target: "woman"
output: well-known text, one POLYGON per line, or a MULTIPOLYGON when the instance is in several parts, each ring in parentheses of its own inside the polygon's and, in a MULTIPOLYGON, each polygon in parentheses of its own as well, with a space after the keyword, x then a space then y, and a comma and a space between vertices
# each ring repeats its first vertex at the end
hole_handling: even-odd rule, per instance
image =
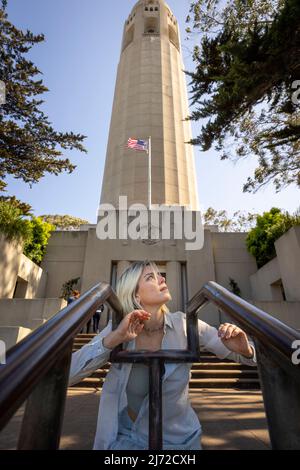
MULTIPOLYGON (((185 313, 181 312, 170 313, 165 304, 172 298, 164 279, 153 262, 146 261, 132 263, 121 276, 117 284, 116 292, 124 309, 125 317, 113 332, 111 320, 104 330, 89 343, 72 355, 70 378, 71 386, 90 374, 108 361, 111 350, 123 342, 126 350, 145 350, 154 351, 162 349, 186 349, 187 345, 185 313)), ((104 449, 133 450, 148 449, 148 427, 149 423, 148 392, 148 367, 141 364, 112 363, 106 379, 101 395, 94 449, 104 449)), ((201 449, 201 426, 197 416, 190 404, 188 394, 191 364, 183 363, 176 364, 166 363, 162 382, 163 402, 163 450, 194 450, 201 449)), ((246 334, 237 326, 226 323, 217 329, 198 319, 200 346, 213 353, 221 359, 225 358, 250 365, 256 365, 255 348, 248 340, 246 334)))

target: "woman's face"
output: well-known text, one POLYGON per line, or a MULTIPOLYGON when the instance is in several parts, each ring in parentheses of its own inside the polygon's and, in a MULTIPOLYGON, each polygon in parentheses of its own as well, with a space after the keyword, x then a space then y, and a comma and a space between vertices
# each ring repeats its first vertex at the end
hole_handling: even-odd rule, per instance
POLYGON ((145 267, 141 276, 139 280, 138 287, 136 294, 137 299, 142 306, 161 306, 170 300, 171 300, 171 295, 166 284, 165 279, 157 270, 150 266, 145 267))

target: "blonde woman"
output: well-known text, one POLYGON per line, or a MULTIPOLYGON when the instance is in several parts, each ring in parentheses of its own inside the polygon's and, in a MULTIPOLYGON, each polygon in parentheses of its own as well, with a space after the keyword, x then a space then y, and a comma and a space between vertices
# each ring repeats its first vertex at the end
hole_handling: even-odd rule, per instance
MULTIPOLYGON (((107 362, 112 349, 123 342, 126 350, 145 350, 154 351, 162 349, 187 349, 187 341, 185 323, 185 314, 181 312, 170 313, 165 305, 171 298, 165 279, 159 272, 154 262, 133 262, 123 273, 118 281, 116 291, 126 314, 118 326, 113 332, 111 320, 103 331, 80 350, 72 354, 70 377, 70 385, 77 383, 107 362)), ((148 449, 149 410, 148 405, 148 367, 142 364, 113 363, 107 375, 101 395, 94 449, 117 450, 133 450, 148 449)), ((183 363, 166 363, 162 382, 163 404, 163 450, 201 450, 201 426, 197 416, 190 404, 188 394, 191 364, 183 363)), ((226 358, 250 365, 256 365, 255 347, 249 341, 244 331, 234 325, 226 323, 217 329, 198 319, 200 346, 222 359, 226 358)))

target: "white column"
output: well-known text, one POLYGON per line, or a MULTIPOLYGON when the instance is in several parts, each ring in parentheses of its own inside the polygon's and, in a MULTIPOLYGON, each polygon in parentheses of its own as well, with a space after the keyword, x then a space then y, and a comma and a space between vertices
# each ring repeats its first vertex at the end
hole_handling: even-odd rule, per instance
POLYGON ((117 280, 119 279, 121 275, 127 267, 129 267, 131 263, 129 261, 123 260, 122 261, 118 261, 117 268, 117 280))
POLYGON ((166 281, 170 292, 172 297, 171 301, 167 303, 167 307, 169 308, 170 312, 174 312, 182 310, 182 299, 181 276, 181 266, 180 262, 176 261, 171 261, 166 263, 166 281))

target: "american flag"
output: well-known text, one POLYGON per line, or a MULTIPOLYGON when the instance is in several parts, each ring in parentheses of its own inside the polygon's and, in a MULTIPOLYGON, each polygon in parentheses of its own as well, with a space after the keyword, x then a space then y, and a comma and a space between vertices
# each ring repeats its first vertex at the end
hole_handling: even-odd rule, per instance
POLYGON ((138 139, 129 138, 127 144, 127 148, 128 148, 141 151, 146 151, 148 150, 148 146, 147 141, 142 140, 138 139))

